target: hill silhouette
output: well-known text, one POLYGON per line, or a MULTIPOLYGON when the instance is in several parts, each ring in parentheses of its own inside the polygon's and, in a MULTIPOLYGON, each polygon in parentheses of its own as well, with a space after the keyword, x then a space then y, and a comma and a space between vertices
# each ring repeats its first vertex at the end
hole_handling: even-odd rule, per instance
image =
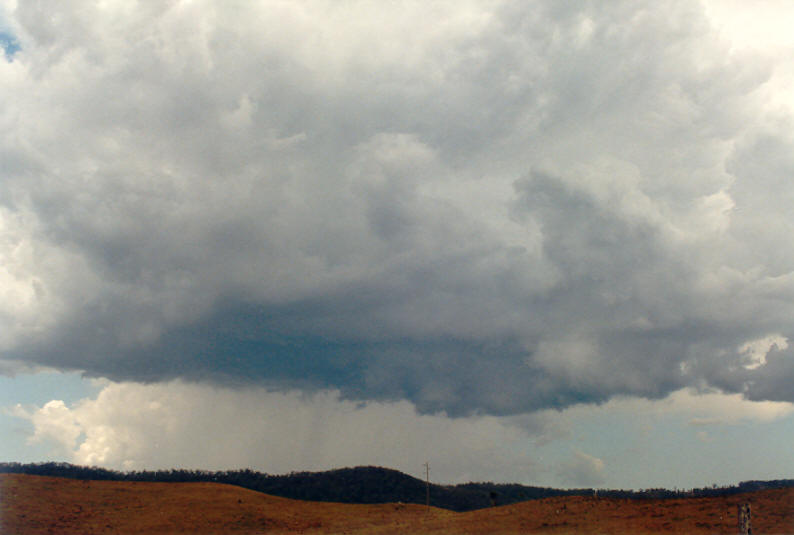
MULTIPOLYGON (((308 501, 368 504, 397 503, 426 504, 426 482, 393 469, 371 466, 344 468, 321 472, 297 472, 281 475, 269 475, 248 469, 228 471, 211 471, 178 469, 166 470, 122 472, 102 468, 77 466, 67 463, 46 462, 30 464, 0 463, 0 473, 17 473, 85 480, 147 482, 212 482, 229 484, 275 496, 308 501)), ((594 496, 594 489, 560 489, 513 484, 482 482, 451 485, 430 484, 430 506, 461 512, 545 498, 569 496, 594 496)), ((717 497, 753 491, 794 487, 794 479, 769 481, 749 481, 727 487, 711 487, 687 490, 649 489, 639 491, 629 490, 598 490, 598 496, 613 498, 658 498, 717 497)))

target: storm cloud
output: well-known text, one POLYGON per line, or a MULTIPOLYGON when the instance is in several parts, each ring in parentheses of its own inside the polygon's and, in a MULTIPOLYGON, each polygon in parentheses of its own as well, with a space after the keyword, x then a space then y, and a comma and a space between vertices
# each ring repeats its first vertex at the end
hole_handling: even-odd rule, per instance
POLYGON ((630 396, 659 399, 685 387, 742 394, 752 400, 794 401, 794 362, 787 341, 794 333, 794 252, 791 248, 794 157, 791 102, 783 96, 793 73, 791 59, 732 46, 695 2, 518 2, 390 3, 276 2, 228 7, 196 1, 136 5, 20 3, 3 14, 18 49, 0 61, 0 354, 2 370, 41 365, 119 381, 162 382, 175 379, 223 384, 251 383, 285 391, 336 391, 347 400, 411 401, 421 413, 508 415, 630 396))

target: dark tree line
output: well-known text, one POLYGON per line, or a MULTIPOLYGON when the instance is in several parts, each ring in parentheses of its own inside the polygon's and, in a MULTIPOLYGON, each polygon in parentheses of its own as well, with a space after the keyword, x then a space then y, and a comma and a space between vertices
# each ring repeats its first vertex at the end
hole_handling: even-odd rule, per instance
MULTIPOLYGON (((284 475, 271 475, 247 469, 224 471, 215 471, 176 469, 121 472, 104 468, 78 466, 66 463, 47 462, 30 464, 12 463, 0 463, 0 473, 17 473, 87 480, 139 481, 148 482, 215 482, 229 484, 277 496, 304 500, 349 503, 409 503, 424 504, 426 499, 426 482, 395 470, 378 467, 345 468, 323 472, 295 472, 284 475)), ((430 492, 431 505, 456 511, 465 511, 555 496, 594 496, 594 489, 563 489, 486 482, 454 485, 431 485, 430 492)), ((757 490, 794 487, 794 479, 766 481, 747 481, 734 486, 712 487, 687 490, 651 489, 638 490, 597 490, 599 497, 630 499, 647 499, 724 496, 757 490)))

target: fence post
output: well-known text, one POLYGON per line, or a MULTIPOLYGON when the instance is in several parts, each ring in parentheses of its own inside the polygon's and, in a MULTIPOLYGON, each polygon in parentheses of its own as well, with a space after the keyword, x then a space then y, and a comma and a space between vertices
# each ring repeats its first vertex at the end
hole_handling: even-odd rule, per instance
POLYGON ((737 513, 738 531, 739 535, 752 535, 751 520, 751 507, 749 503, 737 504, 737 513))

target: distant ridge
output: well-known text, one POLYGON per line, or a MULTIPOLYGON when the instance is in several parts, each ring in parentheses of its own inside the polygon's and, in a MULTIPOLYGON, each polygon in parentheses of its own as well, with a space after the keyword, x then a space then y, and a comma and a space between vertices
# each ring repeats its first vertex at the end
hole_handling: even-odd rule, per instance
MULTIPOLYGON (((276 496, 302 500, 348 503, 409 503, 424 504, 426 499, 426 482, 393 469, 371 466, 344 468, 321 472, 295 472, 283 475, 270 475, 248 469, 216 472, 182 469, 122 472, 96 467, 87 467, 55 462, 29 464, 13 463, 0 463, 0 473, 17 473, 85 480, 143 481, 152 482, 214 482, 230 484, 276 496)), ((536 499, 558 496, 592 496, 594 489, 559 489, 512 484, 500 484, 487 482, 452 485, 430 484, 430 505, 455 511, 466 511, 536 499)), ((626 490, 598 490, 598 496, 637 499, 657 498, 725 496, 749 491, 794 487, 794 478, 769 481, 748 481, 727 487, 711 487, 688 490, 649 489, 640 491, 626 490)))

